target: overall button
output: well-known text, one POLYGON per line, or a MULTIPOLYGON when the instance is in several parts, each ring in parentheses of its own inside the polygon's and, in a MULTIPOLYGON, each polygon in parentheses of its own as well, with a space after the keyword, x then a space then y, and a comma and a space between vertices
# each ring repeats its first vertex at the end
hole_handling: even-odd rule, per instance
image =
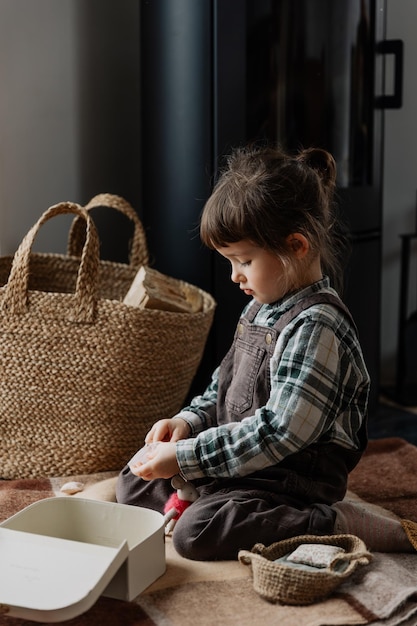
POLYGON ((267 332, 269 333, 266 333, 265 338, 265 343, 268 345, 270 345, 272 341, 272 337, 271 333, 267 332))

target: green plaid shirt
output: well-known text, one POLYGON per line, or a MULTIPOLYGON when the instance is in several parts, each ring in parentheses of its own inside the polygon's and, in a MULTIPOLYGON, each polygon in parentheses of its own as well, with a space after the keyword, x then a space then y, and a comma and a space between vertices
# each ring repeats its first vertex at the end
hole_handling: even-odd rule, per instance
MULTIPOLYGON (((358 432, 366 414, 370 381, 356 332, 348 318, 339 310, 328 304, 319 304, 308 308, 287 325, 278 338, 270 363, 271 391, 268 402, 251 416, 228 425, 217 425, 216 413, 219 367, 215 370, 211 382, 203 394, 194 398, 176 417, 182 417, 191 427, 191 437, 176 443, 176 453, 181 473, 188 479, 207 477, 240 477, 277 464, 286 457, 316 442, 333 443, 349 449, 359 449, 358 432)), ((336 293, 330 288, 328 278, 324 279, 274 304, 262 306, 254 320, 254 324, 270 327, 301 298, 316 292, 336 293)))

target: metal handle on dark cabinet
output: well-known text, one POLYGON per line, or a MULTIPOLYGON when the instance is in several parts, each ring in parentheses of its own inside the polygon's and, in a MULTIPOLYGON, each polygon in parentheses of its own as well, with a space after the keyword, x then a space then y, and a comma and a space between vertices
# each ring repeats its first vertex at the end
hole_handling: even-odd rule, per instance
POLYGON ((391 95, 381 95, 376 98, 376 105, 378 108, 393 109, 402 107, 403 83, 403 71, 404 45, 402 40, 385 40, 377 43, 377 53, 383 54, 385 55, 390 54, 394 55, 394 93, 391 95))

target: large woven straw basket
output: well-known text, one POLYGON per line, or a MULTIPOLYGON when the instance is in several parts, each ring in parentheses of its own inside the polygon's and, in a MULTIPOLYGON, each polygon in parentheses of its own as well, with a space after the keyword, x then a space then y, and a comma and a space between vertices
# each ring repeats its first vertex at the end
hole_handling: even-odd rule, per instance
POLYGON ((104 194, 97 197, 86 207, 67 202, 52 206, 44 213, 26 235, 14 256, 0 258, 0 477, 6 479, 46 476, 83 474, 120 469, 142 444, 145 434, 157 419, 171 416, 181 408, 201 359, 216 304, 210 295, 192 285, 177 281, 202 295, 203 307, 199 313, 179 313, 128 306, 122 302, 140 265, 148 262, 146 243, 141 223, 132 207, 120 197, 104 194), (130 265, 100 260, 98 235, 89 210, 96 205, 108 205, 126 214, 135 224, 130 265), (71 256, 31 252, 39 228, 46 222, 64 213, 76 216, 70 234, 71 256))
POLYGON ((254 589, 262 597, 268 601, 291 605, 307 605, 323 599, 333 592, 348 577, 355 571, 358 566, 368 564, 372 557, 362 540, 353 535, 341 534, 342 535, 324 536, 303 535, 278 542, 266 547, 262 544, 256 544, 251 551, 242 550, 238 553, 240 562, 251 567, 252 572, 254 589), (303 544, 319 544, 339 547, 343 549, 327 567, 319 568, 294 566, 289 562, 285 560, 286 556, 303 544))

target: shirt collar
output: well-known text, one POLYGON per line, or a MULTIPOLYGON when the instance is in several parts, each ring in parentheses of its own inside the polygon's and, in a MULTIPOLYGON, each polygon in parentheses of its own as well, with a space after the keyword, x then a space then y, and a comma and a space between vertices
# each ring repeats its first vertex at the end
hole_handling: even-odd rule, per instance
POLYGON ((281 299, 273 303, 261 305, 266 313, 278 310, 277 309, 283 312, 290 309, 293 306, 299 301, 312 294, 322 291, 328 291, 335 292, 330 286, 330 279, 325 275, 323 278, 308 286, 291 293, 285 296, 281 299))

